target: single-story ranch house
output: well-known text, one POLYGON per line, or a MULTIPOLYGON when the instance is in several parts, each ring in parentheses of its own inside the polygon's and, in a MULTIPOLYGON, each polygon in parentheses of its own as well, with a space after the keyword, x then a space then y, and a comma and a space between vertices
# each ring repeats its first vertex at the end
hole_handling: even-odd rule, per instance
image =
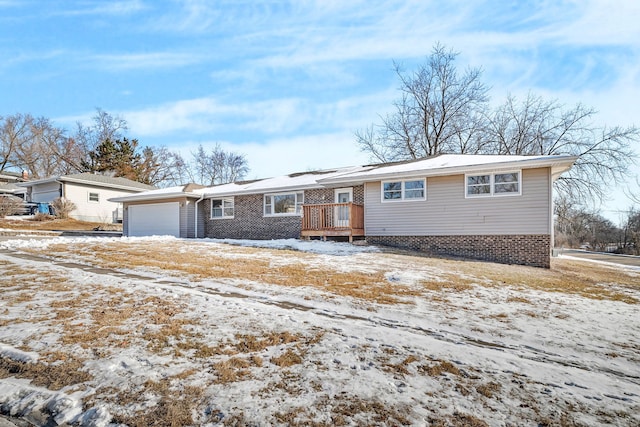
POLYGON ((118 222, 122 220, 122 204, 109 199, 124 196, 154 189, 155 187, 124 178, 114 177, 89 173, 79 173, 29 181, 17 184, 26 188, 26 200, 35 203, 50 203, 57 198, 62 197, 76 204, 76 209, 70 213, 70 217, 78 220, 107 223, 118 222))
POLYGON ((570 169, 576 156, 441 155, 420 160, 299 173, 278 177, 199 188, 192 185, 144 192, 111 199, 124 204, 124 234, 130 236, 165 234, 181 237, 193 237, 257 239, 328 237, 365 238, 369 243, 408 248, 435 254, 449 255, 500 262, 549 267, 553 232, 552 183, 564 172, 570 169))

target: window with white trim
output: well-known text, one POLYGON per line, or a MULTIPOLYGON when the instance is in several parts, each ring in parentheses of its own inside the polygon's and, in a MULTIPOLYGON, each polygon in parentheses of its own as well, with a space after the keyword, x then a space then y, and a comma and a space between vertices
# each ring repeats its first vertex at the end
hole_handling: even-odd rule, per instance
POLYGON ((521 195, 521 171, 510 171, 512 172, 491 173, 472 175, 466 175, 466 188, 465 197, 471 197, 498 196, 521 195))
POLYGON ((419 180, 408 180, 390 181, 382 182, 382 201, 384 202, 397 201, 426 200, 426 179, 421 179, 419 180))
POLYGON ((234 198, 229 198, 211 199, 211 219, 232 218, 234 217, 234 198))
POLYGON ((264 215, 269 216, 302 215, 302 206, 304 202, 304 192, 297 192, 295 193, 285 193, 265 195, 264 198, 264 215))
POLYGON ((88 201, 91 202, 99 202, 99 193, 95 192, 89 192, 88 195, 88 201))

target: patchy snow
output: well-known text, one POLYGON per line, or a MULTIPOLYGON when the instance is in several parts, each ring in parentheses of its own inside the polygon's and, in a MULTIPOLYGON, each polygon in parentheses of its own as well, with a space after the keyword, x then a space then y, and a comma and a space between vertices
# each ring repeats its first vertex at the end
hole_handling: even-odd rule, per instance
POLYGON ((250 247, 276 249, 286 249, 317 254, 341 256, 354 255, 352 254, 367 252, 379 252, 378 248, 374 246, 365 246, 339 242, 312 240, 288 239, 258 240, 228 239, 209 239, 215 243, 224 243, 234 245, 250 247))
MULTIPOLYGON (((229 423, 264 425, 313 422, 329 425, 342 421, 352 425, 427 424, 437 420, 453 425, 455 417, 472 416, 492 426, 558 424, 561 419, 581 425, 640 425, 640 312, 638 304, 524 287, 516 283, 483 286, 484 276, 469 276, 461 288, 440 288, 457 264, 437 264, 423 258, 384 253, 372 247, 315 241, 185 240, 167 237, 115 239, 79 237, 0 242, 0 268, 3 305, 0 309, 0 357, 31 363, 63 363, 42 361, 51 353, 62 352, 79 360, 90 379, 52 391, 13 376, 0 379, 0 407, 10 415, 30 419, 45 413, 59 423, 99 426, 111 425, 113 413, 134 415, 152 410, 160 398, 149 393, 146 400, 124 403, 119 397, 136 395, 145 384, 171 380, 178 398, 186 385, 204 390, 201 404, 193 415, 196 424, 215 425, 229 423), (152 254, 166 246, 177 255, 196 253, 203 259, 214 257, 273 265, 305 264, 309 275, 321 270, 380 275, 391 285, 408 291, 394 303, 384 304, 343 296, 303 283, 286 287, 265 281, 226 278, 213 272, 207 277, 195 278, 176 271, 124 266, 117 271, 97 268, 98 254, 122 251, 123 244, 152 254), (180 351, 171 350, 179 335, 165 342, 151 340, 164 324, 159 313, 170 308, 175 325, 185 324, 183 334, 211 349, 206 357, 198 356, 199 346, 184 340, 180 351), (283 341, 254 350, 239 350, 243 335, 259 337, 285 333, 300 338, 290 343, 283 341), (223 382, 220 364, 234 358, 245 367, 234 370, 245 374, 223 382), (85 329, 87 339, 96 333, 105 342, 84 348, 82 342, 67 342, 69 332, 78 334, 85 329), (99 317, 112 313, 129 313, 97 327, 87 328, 99 317), (300 359, 289 366, 278 361, 293 353, 300 359), (67 330, 56 319, 65 319, 73 326, 67 330), (423 291, 423 283, 434 283, 433 290, 423 291), (247 247, 265 249, 253 251, 240 250, 247 247), (302 251, 299 255, 278 249, 302 251)), ((621 294, 640 300, 640 287, 620 287, 621 294)))
POLYGON ((10 358, 14 360, 26 363, 35 362, 37 361, 39 357, 38 353, 32 352, 28 352, 20 350, 4 344, 0 342, 0 356, 10 358))

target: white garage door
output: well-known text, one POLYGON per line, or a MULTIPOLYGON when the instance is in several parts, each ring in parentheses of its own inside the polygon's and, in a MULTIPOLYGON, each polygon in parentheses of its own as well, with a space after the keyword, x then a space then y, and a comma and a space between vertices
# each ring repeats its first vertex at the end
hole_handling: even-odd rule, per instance
POLYGON ((128 236, 134 236, 167 235, 178 237, 180 233, 179 224, 179 202, 173 202, 171 203, 165 203, 138 205, 128 206, 128 236))

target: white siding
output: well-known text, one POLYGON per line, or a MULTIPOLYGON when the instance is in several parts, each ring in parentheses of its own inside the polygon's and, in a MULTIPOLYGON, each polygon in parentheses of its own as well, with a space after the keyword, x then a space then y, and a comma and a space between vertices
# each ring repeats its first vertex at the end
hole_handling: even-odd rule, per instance
POLYGON ((71 201, 76 205, 76 209, 71 212, 71 217, 80 220, 93 222, 108 223, 114 222, 114 216, 117 209, 122 207, 122 203, 111 202, 107 199, 128 195, 134 193, 130 191, 110 189, 101 187, 88 186, 80 184, 70 183, 64 183, 64 197, 71 201), (99 202, 89 201, 89 193, 99 193, 99 202))
POLYGON ((368 183, 365 186, 365 234, 373 236, 448 235, 460 235, 551 234, 551 212, 550 168, 522 170, 522 196, 505 196, 465 198, 465 180, 463 175, 427 178, 427 199, 423 201, 411 201, 381 202, 381 182, 368 183))

